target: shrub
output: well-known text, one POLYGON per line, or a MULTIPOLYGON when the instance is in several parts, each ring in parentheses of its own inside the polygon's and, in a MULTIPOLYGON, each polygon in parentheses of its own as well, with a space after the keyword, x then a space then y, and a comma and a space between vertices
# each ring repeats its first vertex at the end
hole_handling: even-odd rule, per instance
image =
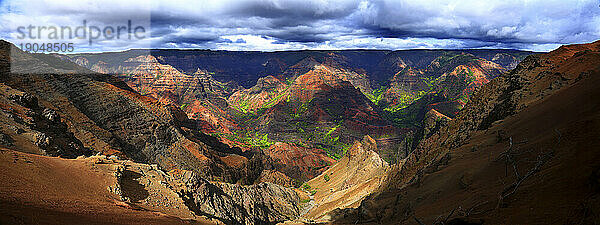
POLYGON ((304 184, 303 187, 305 190, 310 190, 311 188, 311 186, 307 184, 304 184))

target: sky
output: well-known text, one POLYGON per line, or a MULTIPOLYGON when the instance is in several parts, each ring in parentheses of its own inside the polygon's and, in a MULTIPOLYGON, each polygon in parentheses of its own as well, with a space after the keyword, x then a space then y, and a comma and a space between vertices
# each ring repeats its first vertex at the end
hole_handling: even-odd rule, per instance
POLYGON ((0 38, 10 41, 16 45, 39 43, 74 43, 74 52, 118 51, 135 48, 191 48, 200 49, 270 51, 312 49, 415 49, 506 48, 537 51, 549 51, 566 44, 591 42, 600 39, 600 0, 489 0, 485 1, 465 0, 233 0, 198 1, 184 0, 160 1, 156 0, 144 1, 118 0, 99 1, 85 0, 0 0, 0 38), (68 26, 72 31, 79 27, 84 27, 68 36, 68 28, 60 29, 68 26), (62 36, 53 31, 50 27, 56 28, 62 36), (120 27, 119 39, 114 37, 120 27))

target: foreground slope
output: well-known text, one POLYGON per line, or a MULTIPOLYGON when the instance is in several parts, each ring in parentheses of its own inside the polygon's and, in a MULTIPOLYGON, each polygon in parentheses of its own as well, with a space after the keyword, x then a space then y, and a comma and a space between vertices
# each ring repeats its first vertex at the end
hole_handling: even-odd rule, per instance
POLYGON ((600 220, 600 207, 598 183, 598 174, 600 155, 598 149, 600 129, 600 88, 600 41, 589 44, 564 46, 547 54, 530 56, 509 73, 496 78, 475 93, 467 106, 446 126, 420 143, 417 149, 408 156, 405 163, 392 168, 381 188, 362 202, 357 210, 342 210, 333 215, 340 224, 348 223, 421 224, 443 223, 508 224, 593 224, 600 220))
POLYGON ((187 217, 186 220, 157 211, 147 210, 122 202, 120 196, 110 191, 110 187, 117 187, 119 182, 115 174, 119 168, 119 164, 100 162, 101 158, 96 157, 85 159, 63 159, 22 153, 6 149, 0 149, 0 178, 4 181, 0 185, 0 223, 5 224, 163 224, 215 224, 208 219, 197 217, 184 211, 188 209, 180 202, 178 212, 170 212, 180 217, 187 217))

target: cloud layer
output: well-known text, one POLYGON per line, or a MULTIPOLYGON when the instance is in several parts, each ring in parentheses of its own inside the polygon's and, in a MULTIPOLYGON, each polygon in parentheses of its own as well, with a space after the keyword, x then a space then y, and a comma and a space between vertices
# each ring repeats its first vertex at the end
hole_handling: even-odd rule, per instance
MULTIPOLYGON (((130 48, 198 48, 236 50, 343 49, 366 48, 389 49, 430 48, 511 48, 541 51, 551 50, 563 44, 590 42, 600 38, 600 8, 596 0, 547 0, 543 1, 521 0, 478 1, 472 0, 341 0, 335 1, 315 0, 244 0, 198 1, 185 0, 165 1, 140 1, 114 0, 99 2, 88 0, 49 1, 45 0, 8 0, 0 3, 0 19, 7 21, 0 26, 3 38, 19 43, 17 28, 21 26, 34 25, 79 26, 83 20, 100 27, 123 25, 129 20, 146 28, 148 36, 142 40, 95 40, 94 45, 86 45, 85 40, 68 40, 77 43, 78 51, 101 51, 122 50, 130 48)), ((26 41, 53 41, 39 39, 26 41)))

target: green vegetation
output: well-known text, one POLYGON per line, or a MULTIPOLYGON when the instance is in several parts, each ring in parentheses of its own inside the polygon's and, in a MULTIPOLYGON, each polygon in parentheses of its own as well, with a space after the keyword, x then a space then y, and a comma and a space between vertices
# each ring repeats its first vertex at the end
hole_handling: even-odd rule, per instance
POLYGON ((435 78, 432 77, 422 76, 419 78, 427 85, 429 89, 428 91, 434 91, 435 87, 436 84, 440 83, 440 78, 441 80, 442 76, 439 76, 435 78))
POLYGON ((331 137, 331 134, 341 126, 341 124, 338 124, 338 125, 329 129, 329 131, 327 131, 325 135, 328 137, 331 137))
POLYGON ((182 111, 186 111, 185 110, 189 104, 185 103, 181 105, 180 108, 182 111))
POLYGON ((279 101, 288 91, 290 89, 291 85, 288 85, 285 90, 282 91, 277 94, 277 96, 276 96, 270 100, 265 104, 261 107, 267 109, 272 107, 279 102, 279 101))
POLYGON ((250 141, 251 146, 255 147, 266 148, 267 148, 274 144, 274 143, 268 141, 268 134, 265 134, 261 136, 258 135, 260 134, 255 134, 257 135, 256 137, 258 138, 251 138, 250 141))
POLYGON ((310 104, 311 103, 313 99, 308 100, 310 101, 304 102, 298 108, 292 115, 293 118, 296 119, 300 118, 302 115, 308 111, 310 104))
MULTIPOLYGON (((467 87, 476 80, 476 77, 474 76, 474 72, 467 68, 466 70, 462 70, 459 72, 459 76, 463 76, 464 78, 464 82, 463 84, 465 88, 467 87)), ((466 104, 469 100, 470 96, 466 93, 460 93, 459 95, 452 99, 452 100, 456 100, 462 102, 460 103, 466 104)))
POLYGON ((379 105, 381 99, 382 99, 387 88, 386 86, 381 86, 381 87, 372 91, 372 93, 365 93, 366 97, 376 105, 379 105))
POLYGON ((459 72, 459 75, 464 76, 466 81, 467 85, 475 81, 476 79, 475 75, 474 77, 474 72, 469 68, 468 67, 465 71, 464 69, 459 72))
POLYGON ((401 127, 409 128, 410 127, 417 127, 421 126, 421 121, 417 119, 417 114, 414 112, 400 110, 402 111, 396 112, 393 115, 393 116, 392 120, 396 126, 401 127))
POLYGON ((162 78, 163 74, 163 71, 162 70, 158 70, 159 73, 157 73, 154 80, 160 80, 158 79, 162 78))
POLYGON ((341 158, 345 153, 350 146, 350 145, 340 141, 340 135, 334 136, 334 132, 340 128, 343 122, 343 120, 335 126, 328 129, 326 127, 323 131, 319 132, 317 127, 313 133, 308 135, 309 140, 317 145, 317 147, 324 150, 330 158, 337 160, 341 158))
POLYGON ((430 78, 432 77, 428 77, 422 76, 424 77, 420 77, 420 78, 430 89, 433 88, 433 87, 435 83, 436 79, 430 78))
POLYGON ((468 54, 447 53, 435 59, 434 61, 437 61, 441 67, 445 66, 452 62, 463 64, 476 59, 475 57, 469 54, 468 54))
POLYGON ((468 102, 470 97, 466 94, 462 94, 464 95, 461 95, 456 99, 463 104, 469 103, 468 102))
POLYGON ((288 113, 287 122, 294 129, 293 133, 297 138, 287 141, 300 147, 309 148, 318 148, 323 150, 327 155, 329 157, 336 160, 340 158, 350 146, 339 139, 342 138, 339 130, 344 122, 344 120, 340 119, 333 124, 329 124, 325 126, 315 126, 314 121, 306 120, 305 121, 304 116, 310 108, 313 99, 304 102, 294 102, 286 105, 288 113))
POLYGON ((384 108, 385 111, 388 111, 394 113, 399 111, 407 107, 414 102, 418 100, 429 92, 425 91, 413 91, 415 92, 406 93, 402 93, 399 98, 397 98, 398 103, 394 105, 384 108))
POLYGON ((268 140, 268 134, 263 134, 255 133, 254 135, 250 135, 247 133, 241 132, 237 132, 233 131, 232 134, 216 133, 211 135, 214 135, 212 136, 222 137, 227 139, 238 143, 245 147, 256 148, 268 148, 275 143, 268 140))
POLYGON ((297 142, 292 142, 295 144, 300 147, 307 148, 309 147, 301 141, 295 141, 297 142))
POLYGON ((300 188, 302 184, 302 183, 299 179, 295 178, 292 180, 293 186, 293 187, 298 188, 300 188))
POLYGON ((231 104, 231 107, 235 109, 240 112, 245 113, 243 114, 249 113, 249 103, 248 99, 245 98, 236 104, 231 104))
POLYGON ((288 78, 285 80, 285 84, 290 86, 291 85, 294 83, 295 79, 293 78, 288 78))
POLYGON ((326 175, 325 173, 324 178, 325 182, 327 182, 331 179, 330 178, 327 173, 326 175))
POLYGON ((311 186, 305 183, 306 184, 303 184, 302 188, 306 190, 310 190, 311 188, 311 186))
POLYGON ((289 101, 289 95, 287 95, 288 92, 291 86, 292 85, 288 85, 284 90, 277 93, 276 92, 276 96, 272 98, 259 108, 255 110, 250 110, 250 103, 248 98, 244 98, 239 102, 236 104, 232 104, 232 108, 233 108, 243 113, 248 113, 258 115, 270 108, 276 105, 283 97, 287 97, 286 101, 289 101))

